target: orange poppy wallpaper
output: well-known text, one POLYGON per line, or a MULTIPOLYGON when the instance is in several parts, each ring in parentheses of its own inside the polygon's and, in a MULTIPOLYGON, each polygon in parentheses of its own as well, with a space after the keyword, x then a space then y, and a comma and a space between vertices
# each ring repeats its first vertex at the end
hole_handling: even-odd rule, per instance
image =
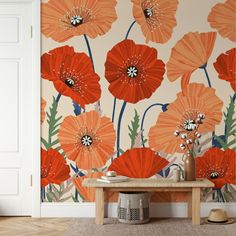
MULTIPOLYGON (((41 15, 42 46, 41 61, 42 94, 41 105, 41 202, 74 202, 95 201, 95 193, 93 189, 82 187, 82 181, 87 178, 98 178, 108 170, 114 170, 120 175, 136 178, 172 179, 175 167, 184 173, 184 157, 190 150, 196 160, 196 175, 200 178, 207 178, 215 184, 214 188, 205 189, 202 194, 202 201, 221 202, 236 201, 236 37, 236 4, 234 0, 123 0, 42 0, 41 15)), ((185 201, 184 196, 165 193, 152 195, 152 201, 185 201)), ((106 201, 116 201, 118 197, 114 194, 109 194, 106 201)))

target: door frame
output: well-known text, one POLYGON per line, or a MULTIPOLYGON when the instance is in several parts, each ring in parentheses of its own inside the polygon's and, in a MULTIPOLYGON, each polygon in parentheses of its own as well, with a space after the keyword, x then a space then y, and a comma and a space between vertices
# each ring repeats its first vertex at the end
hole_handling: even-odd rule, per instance
POLYGON ((40 64, 41 58, 41 0, 30 0, 32 3, 32 25, 33 29, 32 34, 33 34, 32 39, 32 60, 33 64, 32 73, 33 82, 32 89, 33 108, 32 109, 33 113, 32 115, 33 119, 32 136, 33 140, 32 157, 33 158, 32 165, 32 214, 31 212, 32 217, 41 217, 41 201, 40 197, 41 173, 40 175, 41 169, 41 144, 40 140, 41 134, 41 121, 40 123, 41 117, 41 62, 40 64))
POLYGON ((41 124, 40 120, 41 114, 41 74, 40 70, 41 70, 40 64, 41 52, 41 17, 40 19, 41 11, 41 0, 0 0, 0 4, 14 4, 31 3, 32 8, 32 81, 33 79, 32 86, 32 98, 33 102, 32 113, 32 145, 33 145, 32 150, 32 164, 31 168, 32 178, 31 182, 32 184, 32 204, 31 217, 40 217, 41 215, 40 183, 41 177, 40 178, 41 160, 40 149, 41 145, 40 141, 41 133, 41 124))

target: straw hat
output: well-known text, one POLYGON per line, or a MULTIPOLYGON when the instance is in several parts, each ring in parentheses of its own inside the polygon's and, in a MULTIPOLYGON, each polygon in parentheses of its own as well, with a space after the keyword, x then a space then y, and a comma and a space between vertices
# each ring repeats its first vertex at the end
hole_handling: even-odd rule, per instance
POLYGON ((227 214, 225 210, 221 209, 211 209, 210 213, 209 213, 208 217, 205 221, 206 223, 215 224, 230 224, 234 222, 234 220, 233 219, 229 219, 227 218, 227 214))

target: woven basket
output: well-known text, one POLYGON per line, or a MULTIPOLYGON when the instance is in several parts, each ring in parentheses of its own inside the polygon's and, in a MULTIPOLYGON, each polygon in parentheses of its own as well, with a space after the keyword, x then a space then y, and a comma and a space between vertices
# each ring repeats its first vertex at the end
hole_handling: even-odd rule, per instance
POLYGON ((119 193, 118 212, 118 218, 119 222, 130 224, 138 224, 147 223, 149 220, 149 206, 150 194, 147 192, 121 192, 119 193))

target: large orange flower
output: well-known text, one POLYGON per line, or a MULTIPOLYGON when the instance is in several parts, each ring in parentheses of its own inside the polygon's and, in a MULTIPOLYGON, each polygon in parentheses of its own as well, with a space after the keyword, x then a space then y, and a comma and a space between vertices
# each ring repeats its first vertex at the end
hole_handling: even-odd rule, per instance
POLYGON ((56 184, 60 184, 64 181, 70 178, 70 169, 65 160, 63 156, 57 151, 53 149, 49 149, 48 151, 41 149, 41 186, 44 187, 49 184, 51 183, 56 184))
POLYGON ((236 184, 236 152, 230 149, 223 151, 218 148, 211 148, 201 157, 196 158, 196 176, 199 178, 207 178, 213 182, 215 183, 215 188, 220 188, 224 186, 226 184, 236 184))
POLYGON ((41 124, 44 122, 46 114, 45 109, 46 105, 46 101, 42 98, 41 99, 41 124))
POLYGON ((121 99, 127 102, 133 103, 137 103, 139 101, 150 97, 160 85, 163 79, 163 76, 165 72, 165 66, 162 61, 157 59, 157 53, 156 49, 149 47, 145 45, 139 45, 135 44, 133 40, 123 40, 123 41, 114 46, 107 54, 107 58, 105 64, 105 76, 109 83, 109 90, 116 98, 121 99))
POLYGON ((216 29, 221 36, 225 38, 229 38, 231 41, 236 42, 236 1, 234 0, 228 0, 223 3, 219 3, 214 6, 211 11, 208 17, 208 21, 210 24, 212 28, 216 29))
POLYGON ((233 49, 229 50, 224 54, 222 54, 219 56, 214 64, 214 66, 219 75, 218 75, 220 79, 225 80, 229 82, 233 90, 236 92, 236 48, 231 48, 233 49))
POLYGON ((183 89, 188 84, 192 73, 197 69, 201 67, 205 66, 212 52, 214 45, 216 37, 216 32, 201 33, 195 32, 191 32, 186 34, 185 34, 183 38, 177 42, 175 46, 172 49, 170 58, 167 64, 167 71, 168 79, 173 82, 180 77, 182 78, 181 84, 183 89))
POLYGON ((117 174, 133 178, 148 178, 154 175, 159 172, 170 163, 165 159, 156 154, 149 148, 134 148, 127 151, 119 157, 114 160, 109 167, 108 170, 112 170, 117 172, 117 174))
POLYGON ((192 146, 192 142, 202 134, 213 131, 216 125, 220 123, 222 116, 222 110, 223 103, 215 94, 215 89, 206 87, 202 84, 192 83, 187 86, 185 90, 177 94, 177 99, 168 106, 168 110, 160 114, 155 125, 150 130, 148 135, 149 137, 149 146, 160 153, 160 151, 172 154, 176 152, 182 153, 187 151, 183 149, 183 139, 188 141, 190 149, 192 146))
POLYGON ((93 103, 99 99, 101 95, 101 89, 99 83, 99 76, 94 72, 92 64, 90 58, 84 53, 75 53, 73 47, 64 46, 52 50, 47 53, 43 54, 41 58, 41 69, 42 77, 45 79, 53 82, 56 89, 63 95, 68 96, 81 106, 83 107, 87 104, 93 103))
POLYGON ((178 0, 132 0, 133 4, 133 14, 136 21, 141 27, 143 33, 146 38, 146 42, 153 41, 153 42, 164 43, 168 41, 173 33, 173 29, 176 25, 176 20, 175 15, 177 8, 178 0))
MULTIPOLYGON (((84 201, 93 202, 95 201, 95 189, 93 188, 83 187, 82 183, 84 179, 89 178, 99 178, 104 174, 100 172, 91 172, 87 175, 82 177, 77 177, 73 179, 73 182, 77 190, 82 196, 84 199, 84 201)), ((105 201, 108 202, 108 201, 113 202, 117 202, 117 198, 118 199, 117 193, 113 192, 107 192, 106 190, 105 197, 105 201)))
POLYGON ((103 35, 110 29, 112 24, 117 18, 115 8, 116 4, 116 0, 49 0, 49 3, 42 3, 42 32, 46 37, 50 37, 56 41, 60 42, 64 42, 72 37, 85 34, 92 38, 94 38, 99 35, 103 35))
POLYGON ((87 178, 100 178, 102 175, 102 173, 98 172, 92 172, 85 176, 81 177, 77 177, 73 179, 73 182, 78 192, 81 194, 85 201, 92 202, 96 201, 95 200, 95 190, 94 188, 84 187, 82 185, 83 180, 87 178))
POLYGON ((102 167, 110 156, 114 153, 114 148, 116 136, 113 124, 108 117, 100 117, 96 111, 89 111, 91 112, 86 112, 78 116, 67 116, 64 120, 59 130, 59 135, 58 135, 61 147, 65 152, 67 156, 70 160, 76 161, 78 167, 84 169, 89 169, 98 167, 102 167))

